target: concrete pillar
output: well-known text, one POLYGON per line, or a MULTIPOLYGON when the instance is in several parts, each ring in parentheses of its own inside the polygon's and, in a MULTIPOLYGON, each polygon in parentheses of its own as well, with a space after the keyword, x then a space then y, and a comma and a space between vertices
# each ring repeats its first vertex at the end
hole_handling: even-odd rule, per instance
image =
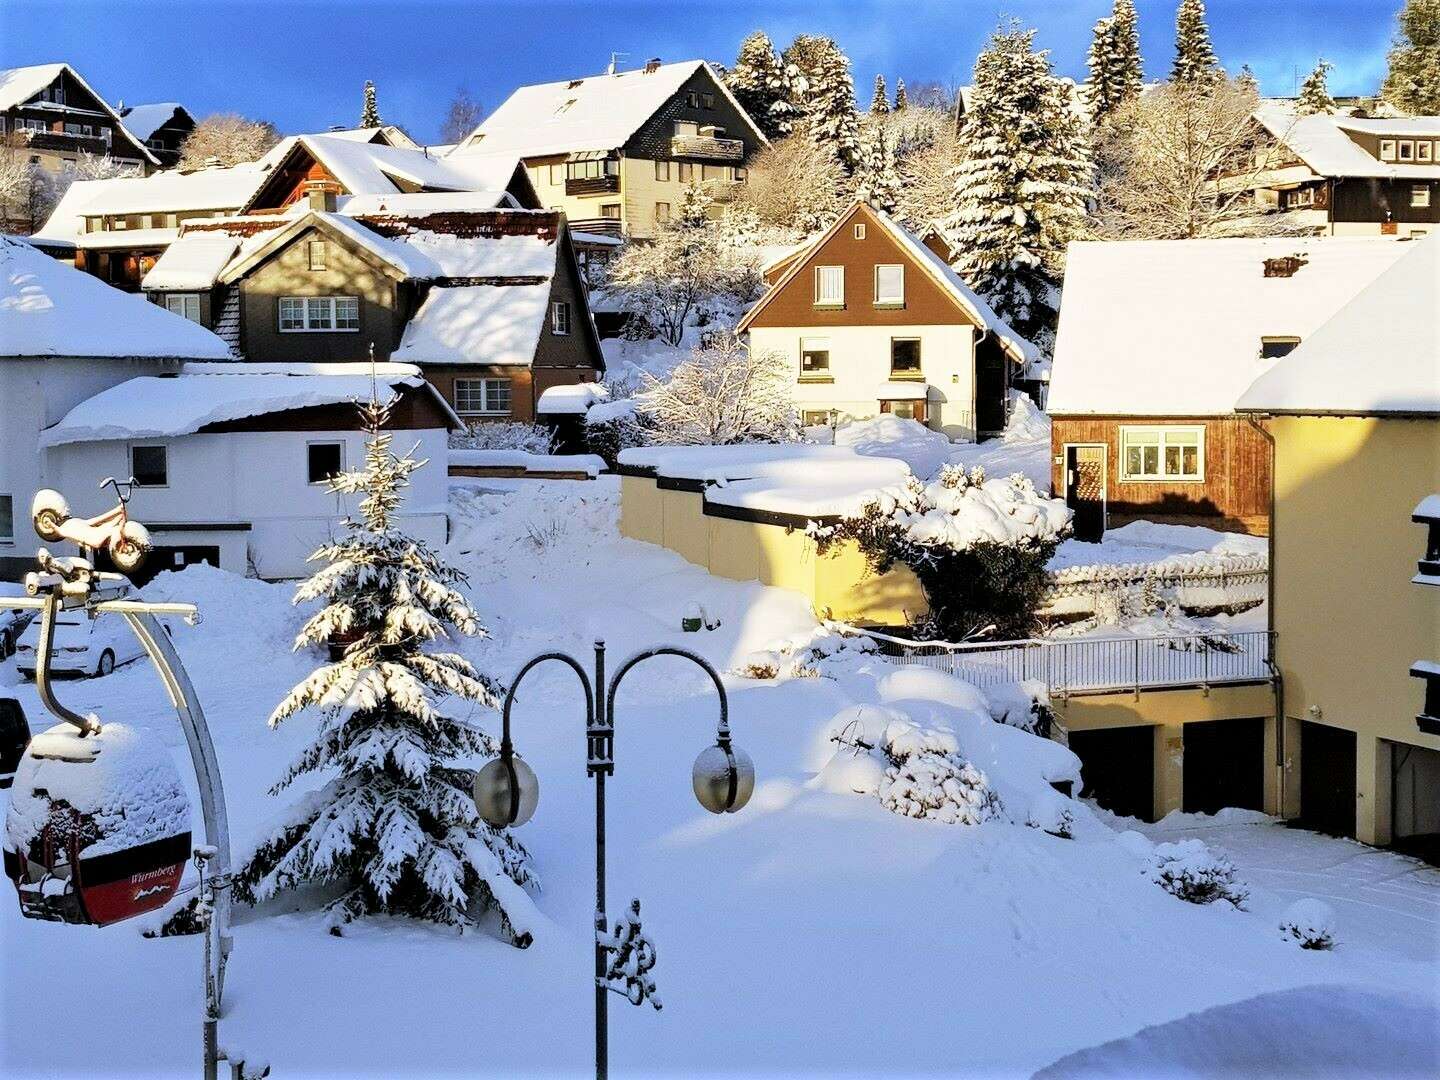
POLYGON ((1285 727, 1283 772, 1284 780, 1283 803, 1280 810, 1281 815, 1287 819, 1294 819, 1299 817, 1301 810, 1301 754, 1302 750, 1301 723, 1300 718, 1287 716, 1283 719, 1285 727))
POLYGON ((1366 835, 1362 817, 1357 813, 1357 830, 1359 839, 1376 846, 1385 846, 1393 842, 1393 774, 1392 757, 1395 747, 1391 742, 1382 739, 1366 738, 1362 735, 1357 738, 1357 770, 1361 770, 1357 780, 1358 805, 1369 809, 1370 833, 1366 835), (1358 746, 1368 745, 1373 756, 1372 770, 1366 774, 1361 763, 1363 755, 1358 746))
POLYGON ((1155 729, 1155 816, 1157 820, 1172 811, 1179 810, 1183 808, 1183 759, 1184 749, 1183 724, 1177 723, 1157 725, 1155 729))
MULTIPOLYGON (((1378 802, 1378 790, 1381 785, 1377 782, 1380 766, 1380 741, 1372 736, 1356 735, 1356 838, 1362 842, 1373 845, 1383 844, 1387 838, 1382 838, 1380 834, 1385 825, 1378 802)), ((1388 752, 1385 763, 1388 768, 1388 752)), ((1388 805, 1384 816, 1388 817, 1388 805)))
POLYGON ((1263 748, 1264 760, 1264 781, 1262 805, 1266 813, 1280 814, 1280 794, 1281 782, 1279 764, 1279 752, 1277 744, 1277 732, 1281 727, 1272 715, 1265 719, 1263 748))

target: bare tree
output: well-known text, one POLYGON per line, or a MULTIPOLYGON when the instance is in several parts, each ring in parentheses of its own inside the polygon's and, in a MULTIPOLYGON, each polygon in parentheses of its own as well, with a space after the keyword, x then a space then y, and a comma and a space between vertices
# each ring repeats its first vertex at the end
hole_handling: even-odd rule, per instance
POLYGON ((32 154, 20 135, 13 134, 0 143, 0 229, 26 235, 34 233, 44 224, 57 200, 55 177, 38 163, 31 160, 32 154))
POLYGON ((455 144, 466 138, 481 122, 484 112, 482 104, 472 98, 468 89, 462 86, 457 91, 449 106, 440 131, 440 143, 445 144, 455 144))
POLYGON ((182 144, 179 166, 182 170, 193 170, 211 165, 230 166, 259 159, 280 140, 279 132, 268 121, 252 121, 232 112, 209 115, 201 120, 182 144))
POLYGON ((646 374, 644 387, 636 397, 637 407, 654 443, 682 445, 722 445, 750 442, 780 442, 796 440, 800 432, 793 396, 793 375, 788 361, 777 351, 753 352, 732 334, 722 334, 696 349, 663 380, 646 374))
POLYGON ((951 212, 955 199, 955 184, 953 171, 960 161, 962 149, 952 118, 948 114, 931 109, 912 106, 902 112, 891 116, 890 128, 895 132, 899 174, 901 182, 896 216, 906 227, 918 230, 951 212))
POLYGON ((739 189, 739 199, 754 209, 762 224, 793 230, 803 235, 828 226, 844 207, 850 195, 851 183, 833 153, 801 134, 773 142, 751 158, 748 182, 739 189))
POLYGON ((1100 234, 1110 238, 1158 239, 1270 234, 1294 230, 1282 215, 1268 214, 1256 203, 1255 192, 1281 155, 1261 134, 1252 114, 1258 104, 1253 90, 1233 79, 1214 82, 1173 82, 1161 84, 1116 110, 1098 137, 1095 151, 1098 191, 1097 223, 1100 234))

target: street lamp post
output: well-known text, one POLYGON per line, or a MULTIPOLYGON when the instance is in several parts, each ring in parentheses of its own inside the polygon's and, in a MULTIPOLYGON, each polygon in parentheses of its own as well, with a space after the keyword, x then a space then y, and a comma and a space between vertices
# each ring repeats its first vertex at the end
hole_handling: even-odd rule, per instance
POLYGON ((692 651, 664 645, 641 651, 622 663, 606 686, 605 642, 595 641, 593 682, 579 661, 562 652, 548 652, 530 659, 519 671, 507 691, 502 710, 501 756, 487 763, 476 775, 474 794, 479 814, 496 829, 521 825, 530 819, 538 803, 539 783, 532 769, 515 752, 511 734, 511 711, 520 682, 534 668, 551 659, 565 664, 577 674, 585 694, 586 716, 587 774, 595 780, 595 1047, 596 1076, 602 1080, 608 1075, 608 993, 624 993, 633 1005, 649 1000, 656 1009, 661 1008, 648 972, 654 961, 654 948, 640 930, 638 900, 632 902, 625 924, 617 924, 613 934, 608 931, 606 900, 606 778, 614 773, 614 703, 620 680, 639 663, 654 656, 677 656, 695 663, 708 674, 717 691, 720 706, 715 743, 699 754, 691 774, 696 799, 711 813, 736 812, 745 805, 753 791, 755 775, 750 757, 732 746, 727 695, 719 674, 709 662, 692 651), (632 951, 638 954, 637 963, 622 965, 611 962, 619 955, 629 956, 632 951))

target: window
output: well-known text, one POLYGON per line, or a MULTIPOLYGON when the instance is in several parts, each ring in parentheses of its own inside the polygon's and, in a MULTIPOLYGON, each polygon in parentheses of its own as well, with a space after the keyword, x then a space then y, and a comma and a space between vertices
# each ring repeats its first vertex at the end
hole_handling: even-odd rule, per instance
POLYGON ((308 269, 312 271, 322 271, 326 269, 326 242, 322 240, 307 242, 308 269))
POLYGON ((657 223, 667 222, 671 220, 671 204, 667 202, 657 202, 655 205, 655 219, 657 223))
POLYGON ((864 240, 866 237, 866 225, 863 223, 856 223, 853 227, 853 238, 856 240, 864 240))
POLYGON ((165 296, 165 305, 167 310, 197 323, 201 321, 200 310, 200 298, 198 293, 172 293, 165 296))
POLYGON ((1204 477, 1204 427, 1165 427, 1153 428, 1121 427, 1122 480, 1149 481, 1201 481, 1204 477))
POLYGON ((701 179, 705 181, 727 181, 730 177, 729 166, 715 165, 706 164, 701 166, 701 179))
POLYGON ((1394 140, 1381 140, 1379 144, 1381 159, 1385 161, 1392 161, 1396 160, 1396 144, 1394 140))
POLYGON ((699 94, 695 91, 688 91, 686 94, 686 105, 692 108, 699 108, 699 94))
POLYGON ((343 471, 343 443, 335 442, 318 442, 307 444, 307 483, 312 485, 326 483, 343 471))
POLYGON ((147 487, 165 487, 168 481, 167 466, 167 447, 163 445, 136 445, 131 447, 131 475, 138 486, 147 487))
POLYGON ((552 332, 557 335, 569 335, 571 331, 571 306, 569 302, 563 301, 552 302, 552 332))
POLYGON ((817 266, 816 270, 815 289, 815 306, 834 306, 839 307, 844 305, 844 266, 817 266))
POLYGON ((603 219, 614 220, 620 220, 621 214, 621 209, 620 204, 611 203, 613 204, 602 204, 600 208, 600 214, 603 219))
POLYGON ((655 179, 658 181, 669 181, 671 170, 669 161, 661 160, 655 160, 655 179))
POLYGON ((1431 196, 1429 184, 1417 184, 1412 186, 1410 204, 1412 208, 1428 208, 1431 204, 1431 196))
POLYGON ((715 105, 715 97, 713 93, 702 93, 700 98, 702 108, 709 110, 714 109, 715 105))
POLYGON ((1308 187, 1304 187, 1284 192, 1284 200, 1286 208, 1314 206, 1315 189, 1308 187))
POLYGON ((278 325, 281 332, 354 331, 360 330, 359 302, 357 297, 281 297, 278 306, 278 325))
POLYGON ((618 176, 619 168, 619 162, 617 158, 605 158, 570 162, 566 164, 566 179, 599 179, 610 176, 618 176))
POLYGON ((733 171, 735 182, 740 183, 745 183, 748 179, 748 170, 742 167, 736 166, 733 171))
POLYGON ((875 305, 904 305, 904 265, 895 265, 876 265, 875 270, 875 305))
POLYGON ((800 375, 802 380, 809 378, 828 379, 830 375, 830 341, 825 338, 801 338, 800 375))
POLYGON ((511 409, 511 387, 509 379, 488 379, 456 379, 454 384, 455 406, 457 412, 466 415, 508 415, 511 409))
POLYGON ((692 182, 693 176, 693 165, 688 162, 678 162, 678 180, 683 183, 688 183, 692 182))
POLYGON ((678 138, 689 138, 698 137, 699 133, 699 125, 697 121, 689 120, 683 121, 676 121, 674 127, 674 135, 678 138))
POLYGON ((1402 162, 1414 161, 1414 150, 1415 144, 1413 140, 1405 139, 1407 140, 1399 140, 1397 144, 1397 159, 1402 162))
POLYGON ((831 410, 803 410, 802 415, 802 425, 806 427, 827 426, 831 423, 833 414, 831 410))
POLYGON ((566 176, 567 168, 565 164, 561 163, 554 163, 549 166, 549 180, 552 185, 559 185, 563 183, 566 176))
POLYGON ((923 420, 923 408, 918 401, 910 400, 896 400, 887 403, 889 407, 887 411, 892 415, 900 419, 923 420))
POLYGON ((1267 336, 1261 338, 1260 358, 1265 359, 1276 359, 1288 355, 1300 342, 1301 338, 1293 336, 1267 336))
POLYGON ((0 541, 9 541, 14 539, 14 525, 13 496, 8 494, 0 494, 0 541))
POLYGON ((921 373, 921 343, 919 338, 893 338, 891 342, 891 376, 900 376, 919 377, 921 373))
POLYGON ((1434 151, 1434 144, 1428 141, 1422 141, 1416 143, 1416 160, 1420 162, 1424 162, 1428 163, 1433 161, 1434 151))

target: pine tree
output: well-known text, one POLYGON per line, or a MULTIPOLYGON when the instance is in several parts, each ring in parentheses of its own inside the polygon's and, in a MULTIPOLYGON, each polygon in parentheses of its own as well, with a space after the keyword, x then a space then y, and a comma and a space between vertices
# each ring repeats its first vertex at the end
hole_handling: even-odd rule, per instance
POLYGON ((1047 53, 1033 50, 1034 31, 1014 25, 996 30, 976 64, 969 108, 962 123, 963 158, 954 171, 955 208, 941 223, 960 251, 954 268, 1019 332, 1043 345, 1053 332, 1065 245, 1085 233, 1091 169, 1080 123, 1071 109, 1068 86, 1053 74, 1047 53))
POLYGON ((876 74, 874 88, 870 109, 871 115, 882 116, 890 113, 890 106, 883 74, 876 74))
POLYGON ((1259 80, 1248 63, 1243 65, 1235 80, 1236 85, 1241 91, 1252 95, 1258 98, 1260 91, 1259 80))
POLYGON ((1399 32, 1388 56, 1388 72, 1382 88, 1382 97, 1394 108, 1412 115, 1440 115, 1440 0, 1408 0, 1398 17, 1399 32))
POLYGON ((795 108, 791 100, 793 91, 786 69, 777 56, 773 42, 763 31, 756 31, 743 40, 735 64, 724 76, 726 83, 754 122, 771 139, 783 138, 791 133, 795 117, 795 108))
POLYGON ((364 86, 364 98, 361 117, 358 127, 363 128, 378 128, 384 125, 377 108, 375 83, 367 80, 364 86))
POLYGON ((287 822, 265 839, 236 877, 239 898, 254 903, 315 882, 340 892, 326 907, 332 932, 356 918, 385 913, 453 925, 472 923, 485 910, 495 910, 513 943, 529 944, 531 903, 522 887, 532 881, 527 852, 507 833, 493 830, 480 819, 471 796, 474 773, 456 761, 497 752, 495 742, 471 720, 450 717, 437 710, 437 698, 449 695, 494 707, 499 687, 457 653, 426 650, 455 634, 484 635, 475 612, 459 590, 464 575, 443 562, 426 544, 402 534, 395 517, 411 474, 426 463, 393 453, 387 406, 373 402, 362 410, 368 437, 365 469, 336 476, 328 486, 337 494, 361 494, 358 519, 346 519, 347 536, 322 546, 311 558, 326 564, 296 590, 295 602, 326 601, 298 632, 295 649, 345 643, 341 660, 323 665, 291 690, 268 719, 271 727, 304 710, 317 718, 317 733, 271 791, 277 793, 304 775, 330 775, 323 787, 297 802, 287 822))
POLYGON ((1085 97, 1093 120, 1098 124, 1110 115, 1118 105, 1118 96, 1111 84, 1111 57, 1114 51, 1115 37, 1114 23, 1112 17, 1102 17, 1092 27, 1092 40, 1086 61, 1089 74, 1085 84, 1085 97))
POLYGON ((859 165, 855 174, 856 184, 855 198, 866 201, 887 214, 895 214, 901 193, 894 148, 887 138, 882 124, 872 124, 866 136, 859 165))
POLYGON ((1176 34, 1176 53, 1171 76, 1172 81, 1188 83, 1211 83, 1223 76, 1212 44, 1203 0, 1182 0, 1177 11, 1176 34))
POLYGON ((893 112, 900 113, 904 111, 908 108, 908 100, 906 87, 903 78, 897 78, 896 85, 894 107, 893 112))
POLYGON ((818 145, 828 147, 848 173, 853 173, 859 161, 859 125, 849 59, 831 38, 798 34, 782 57, 798 74, 792 78, 797 111, 809 137, 818 145))
POLYGON ((1336 103, 1328 92, 1327 81, 1328 72, 1333 69, 1333 64, 1323 59, 1318 60, 1316 66, 1303 82, 1299 94, 1297 110, 1300 115, 1321 113, 1328 114, 1336 111, 1336 103))
POLYGON ((1139 48, 1138 17, 1132 0, 1115 0, 1111 15, 1095 23, 1092 42, 1087 61, 1090 74, 1086 84, 1086 95, 1093 121, 1100 123, 1128 101, 1139 95, 1143 82, 1142 62, 1139 48))

